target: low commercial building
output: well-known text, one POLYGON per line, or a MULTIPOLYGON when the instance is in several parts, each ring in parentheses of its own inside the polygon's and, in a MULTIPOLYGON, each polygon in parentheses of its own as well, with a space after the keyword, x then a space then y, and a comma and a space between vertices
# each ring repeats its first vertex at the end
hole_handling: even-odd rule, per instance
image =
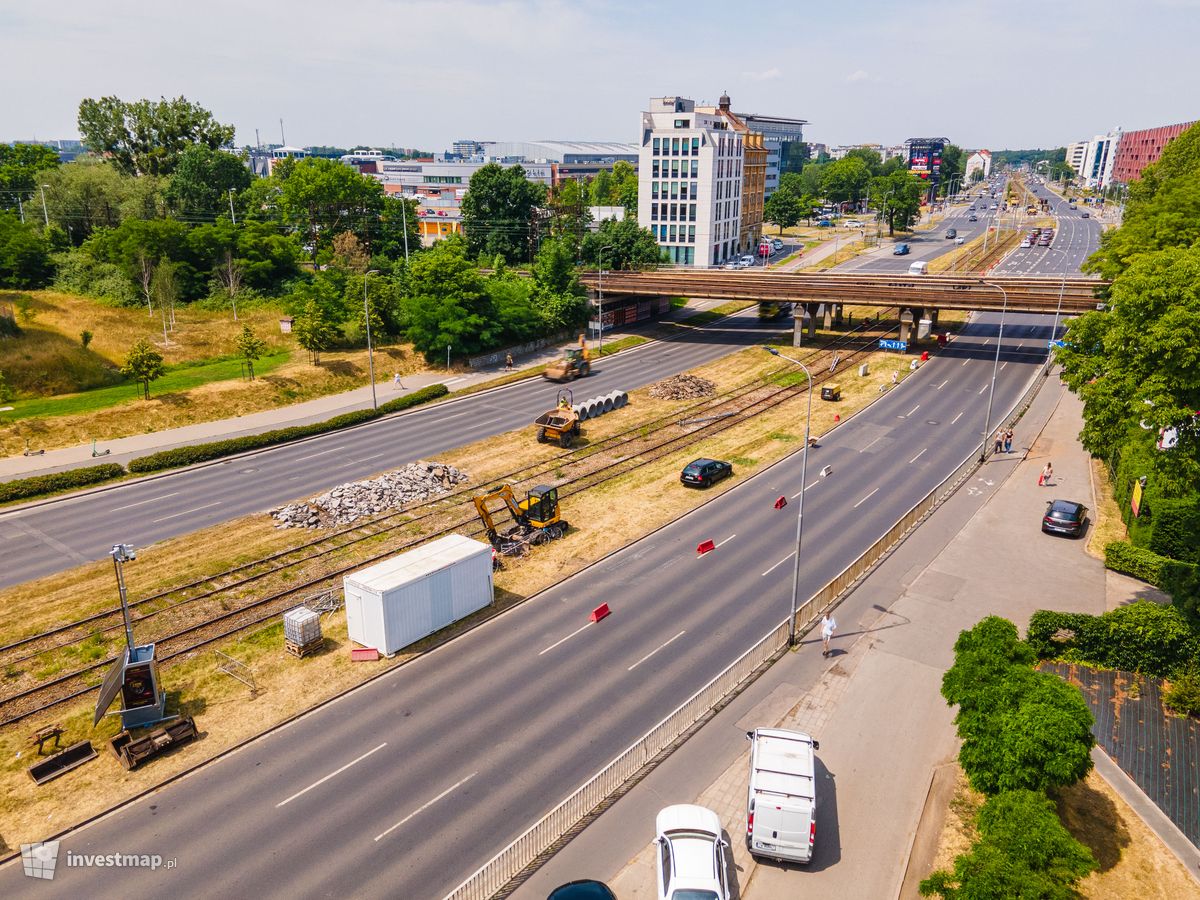
POLYGON ((1196 124, 1196 120, 1188 122, 1134 131, 1123 132, 1117 147, 1111 171, 1111 181, 1118 183, 1127 184, 1139 178, 1144 168, 1158 160, 1167 144, 1196 124))

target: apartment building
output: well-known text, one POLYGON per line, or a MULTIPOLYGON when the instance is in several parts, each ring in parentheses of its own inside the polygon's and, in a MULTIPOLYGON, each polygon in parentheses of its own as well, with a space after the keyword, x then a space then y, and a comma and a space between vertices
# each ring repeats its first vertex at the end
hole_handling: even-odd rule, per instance
POLYGON ((1158 160, 1165 146, 1197 123, 1194 121, 1123 133, 1117 146, 1111 172, 1112 182, 1127 184, 1139 178, 1144 168, 1158 160))
POLYGON ((692 99, 673 96, 652 98, 641 116, 638 223, 652 232, 672 264, 704 266, 718 265, 738 255, 740 249, 745 135, 735 130, 731 121, 719 108, 712 112, 701 111, 692 99))

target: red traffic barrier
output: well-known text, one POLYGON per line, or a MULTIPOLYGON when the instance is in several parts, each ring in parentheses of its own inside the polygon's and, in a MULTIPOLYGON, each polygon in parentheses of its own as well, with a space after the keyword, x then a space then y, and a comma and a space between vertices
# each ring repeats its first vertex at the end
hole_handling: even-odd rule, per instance
POLYGON ((611 611, 607 603, 603 603, 595 608, 589 616, 589 621, 595 623, 610 615, 611 611))
POLYGON ((701 542, 697 547, 697 554, 705 554, 715 549, 715 543, 712 539, 701 542))
POLYGON ((921 361, 928 361, 929 357, 929 351, 923 351, 920 357, 921 361))
POLYGON ((840 422, 840 414, 835 414, 834 418, 834 422, 840 422))
POLYGON ((351 661, 357 662, 366 661, 377 661, 380 657, 379 651, 375 648, 352 648, 350 653, 351 661))
POLYGON ((781 495, 774 503, 774 508, 777 510, 784 508, 787 504, 786 497, 781 495))

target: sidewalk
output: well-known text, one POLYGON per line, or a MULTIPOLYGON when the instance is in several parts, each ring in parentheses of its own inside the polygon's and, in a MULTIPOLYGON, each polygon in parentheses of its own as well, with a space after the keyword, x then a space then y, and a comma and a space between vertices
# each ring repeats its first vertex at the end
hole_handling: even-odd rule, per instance
MULTIPOLYGON (((939 694, 942 674, 952 661, 952 645, 959 632, 991 614, 1004 615, 1024 631, 1031 613, 1042 607, 1096 613, 1127 600, 1137 587, 1108 579, 1101 562, 1085 554, 1085 542, 1042 535, 1038 523, 1046 500, 1059 497, 1080 500, 1094 509, 1088 458, 1076 439, 1081 426, 1081 404, 1053 378, 1016 425, 1015 453, 990 461, 838 607, 834 657, 821 660, 818 640, 809 635, 799 653, 788 655, 760 680, 778 686, 753 708, 719 715, 689 742, 722 749, 714 781, 698 783, 667 761, 605 816, 611 816, 641 791, 655 793, 636 802, 645 818, 647 805, 697 801, 718 813, 731 844, 735 897, 764 900, 782 897, 827 896, 872 899, 898 897, 935 769, 954 760, 958 751, 952 712, 939 694), (729 750, 729 725, 741 730, 770 725, 807 731, 819 739, 817 855, 810 867, 755 862, 745 850, 746 743, 729 750), (1057 479, 1050 489, 1037 486, 1037 474, 1051 458, 1057 479)), ((622 900, 654 897, 654 847, 645 845, 609 882, 622 900)), ((1196 872, 1200 856, 1160 812, 1138 795, 1127 800, 1196 872)), ((604 837, 603 816, 547 865, 549 879, 583 868, 579 856, 604 837)), ((1124 797, 1130 790, 1128 779, 1111 778, 1111 767, 1097 769, 1124 797)), ((623 828, 644 836, 653 826, 625 821, 623 828)), ((696 753, 680 765, 704 771, 696 753)), ((629 843, 608 824, 610 843, 629 843)), ((759 696, 770 687, 755 685, 745 693, 759 696)), ((535 897, 523 887, 516 897, 535 897)))

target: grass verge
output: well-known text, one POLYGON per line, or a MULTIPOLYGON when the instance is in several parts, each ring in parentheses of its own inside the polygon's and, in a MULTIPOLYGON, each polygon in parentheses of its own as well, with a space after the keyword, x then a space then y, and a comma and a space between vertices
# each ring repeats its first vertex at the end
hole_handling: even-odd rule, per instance
POLYGON ((1086 548, 1089 554, 1101 560, 1105 559, 1105 546, 1111 542, 1128 540, 1128 532, 1118 505, 1113 496, 1111 481, 1108 470, 1102 460, 1091 458, 1090 462, 1095 490, 1095 508, 1092 513, 1092 523, 1086 548))

